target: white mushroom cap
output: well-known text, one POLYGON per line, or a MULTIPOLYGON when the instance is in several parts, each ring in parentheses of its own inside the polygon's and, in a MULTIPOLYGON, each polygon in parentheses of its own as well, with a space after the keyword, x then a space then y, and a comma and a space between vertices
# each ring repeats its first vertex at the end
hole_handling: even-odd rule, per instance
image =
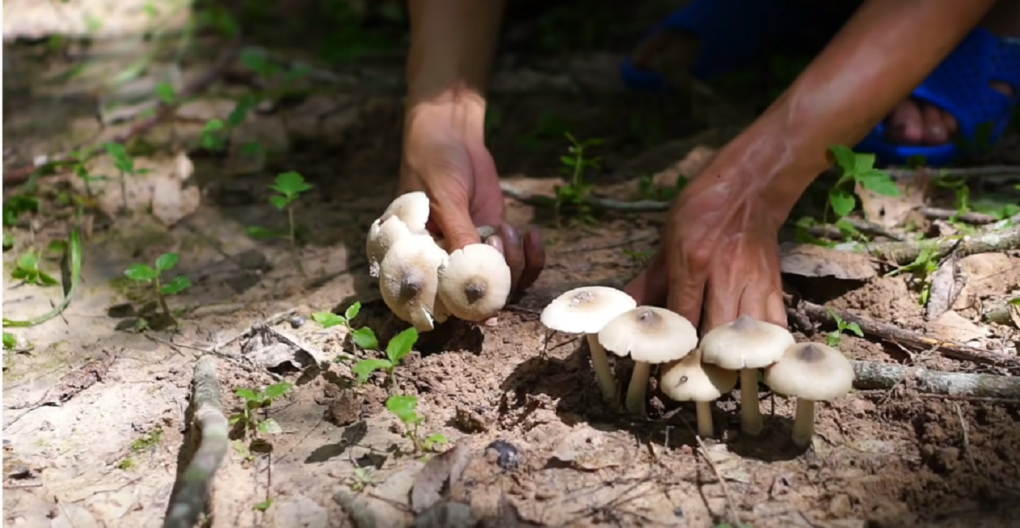
POLYGON ((814 401, 829 401, 845 395, 852 389, 855 373, 853 366, 840 351, 821 343, 800 343, 788 347, 783 355, 777 363, 766 369, 763 381, 775 392, 785 396, 792 396, 814 401))
POLYGON ((783 354, 787 348, 795 343, 793 336, 786 328, 770 323, 759 321, 745 315, 732 322, 709 331, 701 340, 700 344, 704 362, 714 364, 728 370, 755 369, 765 367, 777 361, 783 354))
POLYGON ((715 365, 703 363, 700 351, 695 351, 682 359, 666 366, 662 370, 659 387, 661 391, 675 401, 687 401, 706 402, 713 401, 732 390, 736 385, 738 378, 736 371, 727 370, 715 365))
POLYGON ((447 258, 447 254, 437 246, 429 235, 413 235, 397 240, 384 257, 380 265, 379 285, 384 302, 397 317, 414 325, 420 333, 434 329, 434 319, 442 323, 444 311, 441 304, 437 310, 438 269, 447 258))
POLYGON ((426 226, 430 213, 430 200, 424 192, 417 191, 401 195, 394 199, 380 217, 382 221, 386 221, 390 216, 397 216, 409 229, 413 233, 424 233, 426 230, 426 226))
POLYGON ((629 356, 636 362, 643 362, 653 364, 666 362, 682 358, 696 348, 698 344, 697 331, 687 319, 672 311, 662 308, 647 306, 639 306, 618 316, 605 325, 598 333, 598 339, 604 348, 620 356, 629 356))
POLYGON ((467 321, 481 321, 493 316, 503 308, 510 293, 512 279, 510 269, 500 251, 490 245, 478 243, 468 245, 453 252, 438 270, 438 295, 443 304, 452 315, 467 321))
POLYGON ((366 251, 369 262, 369 273, 371 277, 378 278, 380 264, 388 251, 397 240, 411 236, 411 232, 399 217, 394 215, 384 221, 383 218, 376 219, 370 227, 366 243, 366 251))
POLYGON ((636 307, 636 300, 626 293, 614 288, 602 286, 589 286, 572 289, 562 294, 548 304, 541 314, 541 322, 549 329, 570 334, 596 334, 611 320, 621 314, 636 307))

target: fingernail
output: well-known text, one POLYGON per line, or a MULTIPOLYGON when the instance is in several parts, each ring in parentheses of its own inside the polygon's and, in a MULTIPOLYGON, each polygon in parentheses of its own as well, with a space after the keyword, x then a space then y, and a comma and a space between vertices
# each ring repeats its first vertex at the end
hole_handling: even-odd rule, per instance
POLYGON ((499 233, 504 242, 507 246, 516 246, 520 244, 520 236, 518 230, 510 224, 502 224, 499 229, 499 233))
POLYGON ((493 327, 498 326, 498 318, 499 317, 495 316, 484 321, 484 325, 489 327, 493 327))
POLYGON ((499 235, 493 235, 485 239, 484 243, 493 247, 499 251, 500 253, 505 255, 505 246, 503 241, 499 235))

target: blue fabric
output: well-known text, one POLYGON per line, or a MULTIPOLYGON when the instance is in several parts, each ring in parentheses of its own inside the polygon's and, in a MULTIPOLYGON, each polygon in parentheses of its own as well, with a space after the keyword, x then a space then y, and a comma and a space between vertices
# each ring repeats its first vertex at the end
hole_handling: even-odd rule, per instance
MULTIPOLYGON (((959 126, 957 136, 974 145, 980 129, 990 128, 990 136, 984 129, 982 135, 993 144, 998 141, 1007 127, 1020 93, 1020 41, 1000 38, 981 27, 971 32, 924 82, 912 92, 912 97, 938 107, 954 116, 959 126), (1003 82, 1013 88, 1013 96, 1009 97, 990 87, 992 82, 1003 82)), ((878 160, 884 163, 902 165, 913 156, 924 156, 927 165, 934 166, 946 165, 970 150, 958 140, 940 145, 909 145, 897 144, 887 139, 888 127, 882 122, 857 146, 857 150, 875 153, 878 160)))
MULTIPOLYGON (((957 139, 946 144, 933 146, 896 144, 887 139, 888 127, 882 122, 856 147, 857 151, 874 153, 881 163, 902 165, 915 156, 923 156, 929 166, 941 166, 956 160, 965 150, 962 143, 974 143, 979 131, 988 126, 991 133, 985 137, 994 145, 1007 127, 1020 93, 1020 43, 1015 39, 1003 39, 981 28, 976 28, 964 40, 912 94, 913 98, 935 105, 953 115, 959 124, 957 139), (1008 97, 989 86, 997 81, 1013 86, 1013 97, 1008 97)), ((818 16, 790 0, 694 0, 652 28, 646 37, 664 30, 686 31, 698 37, 701 45, 701 55, 691 72, 703 79, 748 65, 757 58, 764 43, 790 44, 800 37, 800 28, 818 26, 818 16)), ((658 91, 666 89, 666 81, 657 73, 640 69, 628 58, 619 66, 624 83, 633 89, 658 91)))

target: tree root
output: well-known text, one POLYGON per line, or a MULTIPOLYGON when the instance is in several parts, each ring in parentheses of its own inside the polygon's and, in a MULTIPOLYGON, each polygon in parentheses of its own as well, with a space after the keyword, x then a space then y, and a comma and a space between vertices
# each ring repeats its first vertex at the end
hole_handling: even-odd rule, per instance
POLYGON ((192 404, 194 411, 193 430, 201 431, 201 437, 198 447, 185 471, 179 475, 176 492, 171 499, 171 504, 163 524, 164 528, 190 528, 194 526, 205 509, 214 476, 229 448, 229 428, 228 421, 223 411, 221 388, 216 371, 216 359, 211 355, 204 355, 197 362, 194 370, 192 404))
POLYGON ((796 308, 787 308, 788 316, 793 320, 801 319, 805 316, 810 320, 820 324, 835 325, 836 320, 830 310, 841 319, 849 323, 856 323, 864 334, 886 341, 910 347, 935 351, 945 357, 982 364, 1005 366, 1009 365, 1016 366, 1015 360, 973 347, 927 336, 889 324, 873 321, 847 312, 829 308, 802 300, 796 304, 796 308))
POLYGON ((904 382, 912 381, 912 388, 919 392, 927 394, 1011 400, 1020 401, 1020 378, 1015 377, 984 374, 945 372, 928 370, 922 367, 914 367, 896 364, 861 361, 851 361, 856 374, 855 387, 864 390, 889 390, 904 382))

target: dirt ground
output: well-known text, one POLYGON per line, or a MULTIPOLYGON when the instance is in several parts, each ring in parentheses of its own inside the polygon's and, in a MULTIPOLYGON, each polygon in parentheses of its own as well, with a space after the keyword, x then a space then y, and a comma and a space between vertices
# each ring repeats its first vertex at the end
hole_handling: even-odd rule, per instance
MULTIPOLYGON (((1020 401, 927 394, 911 380, 883 390, 856 390, 844 399, 817 407, 817 437, 808 451, 793 450, 789 441, 793 402, 761 393, 767 428, 758 439, 740 438, 736 393, 718 401, 716 419, 727 429, 722 441, 699 444, 690 429, 694 412, 652 391, 647 420, 615 414, 601 401, 586 349, 576 337, 546 333, 537 316, 550 299, 571 288, 594 283, 620 287, 637 274, 656 243, 666 213, 596 213, 593 223, 558 227, 550 209, 507 198, 509 220, 542 227, 549 254, 547 267, 533 287, 507 307, 494 328, 452 323, 425 335, 397 371, 395 388, 377 374, 364 386, 351 385, 350 362, 332 362, 321 372, 294 357, 258 366, 217 355, 218 374, 228 412, 244 404, 234 391, 288 380, 295 387, 268 410, 282 429, 266 452, 237 441, 214 478, 210 526, 370 526, 351 513, 369 513, 378 526, 410 525, 409 490, 427 458, 413 452, 398 420, 382 405, 390 392, 417 395, 424 434, 440 433, 459 448, 467 469, 444 490, 444 501, 469 505, 486 526, 714 526, 739 522, 756 527, 1013 526, 1020 500, 1020 401)), ((82 283, 62 315, 29 328, 7 328, 20 342, 3 356, 3 516, 9 526, 161 526, 177 479, 196 439, 189 422, 192 374, 197 358, 218 342, 233 359, 259 348, 248 330, 263 321, 327 356, 382 357, 378 351, 354 350, 342 327, 323 329, 310 315, 363 303, 354 325, 372 327, 384 343, 405 325, 390 314, 368 274, 363 242, 368 227, 393 197, 398 166, 402 106, 399 91, 383 86, 401 74, 401 56, 384 56, 336 68, 344 83, 317 83, 299 97, 264 105, 233 133, 233 146, 256 140, 272 154, 253 162, 237 150, 213 155, 195 147, 205 122, 230 112, 232 100, 247 92, 236 59, 220 72, 222 78, 141 137, 150 153, 135 160, 152 172, 136 177, 129 192, 130 214, 116 213, 122 199, 117 183, 94 183, 101 196, 86 203, 82 283), (124 279, 123 270, 171 251, 181 254, 175 273, 188 276, 194 286, 167 301, 181 311, 178 329, 139 329, 138 322, 153 298, 124 279), (251 225, 285 230, 287 219, 266 200, 276 173, 298 170, 316 189, 301 198, 294 217, 302 229, 298 268, 288 242, 250 238, 251 225), (38 407, 84 365, 113 356, 91 384, 57 404, 38 407), (159 201, 180 160, 182 152, 195 168, 187 184, 170 185, 172 201, 159 201), (171 211, 157 218, 154 200, 171 211)), ((599 197, 638 199, 640 175, 668 185, 697 162, 704 149, 718 148, 739 124, 691 96, 630 94, 615 86, 615 65, 628 40, 614 35, 614 53, 581 51, 546 57, 515 48, 541 30, 524 24, 507 30, 510 51, 501 59, 492 104, 496 115, 488 140, 503 178, 521 190, 552 196, 568 131, 580 138, 602 138, 603 169, 588 176, 599 197)), ((990 323, 986 307, 1018 294, 1020 257, 1015 250, 952 257, 952 282, 961 288, 937 316, 926 316, 916 281, 876 259, 864 258, 865 272, 851 272, 836 248, 822 254, 783 267, 794 297, 929 337, 932 343, 953 341, 1002 359, 999 366, 960 361, 893 339, 845 333, 838 347, 851 359, 919 366, 937 371, 1014 375, 1020 315, 990 323), (844 272, 817 272, 823 263, 844 272)), ((5 45, 4 173, 85 142, 115 138, 140 118, 101 126, 89 88, 38 81, 66 67, 39 44, 5 45)), ((25 319, 48 311, 61 297, 61 288, 32 285, 10 278, 19 254, 68 237, 73 197, 85 194, 80 180, 65 169, 38 181, 39 210, 4 228, 16 241, 4 254, 4 318, 25 319)), ((805 316, 806 328, 791 321, 798 340, 823 340, 833 328, 805 316)), ((211 54, 181 70, 185 80, 201 77, 216 57, 211 54)), ((59 259, 46 257, 39 266, 59 278, 59 259)), ((953 233, 947 222, 926 221, 927 232, 953 233)), ((615 361, 618 380, 629 379, 631 362, 615 361)), ((456 526, 419 515, 417 526, 456 526)), ((98 160, 91 172, 114 174, 109 161, 98 160)), ((20 189, 4 184, 5 209, 20 189)), ((633 40, 640 30, 621 28, 633 40)), ((977 182, 975 196, 991 184, 977 182)))

